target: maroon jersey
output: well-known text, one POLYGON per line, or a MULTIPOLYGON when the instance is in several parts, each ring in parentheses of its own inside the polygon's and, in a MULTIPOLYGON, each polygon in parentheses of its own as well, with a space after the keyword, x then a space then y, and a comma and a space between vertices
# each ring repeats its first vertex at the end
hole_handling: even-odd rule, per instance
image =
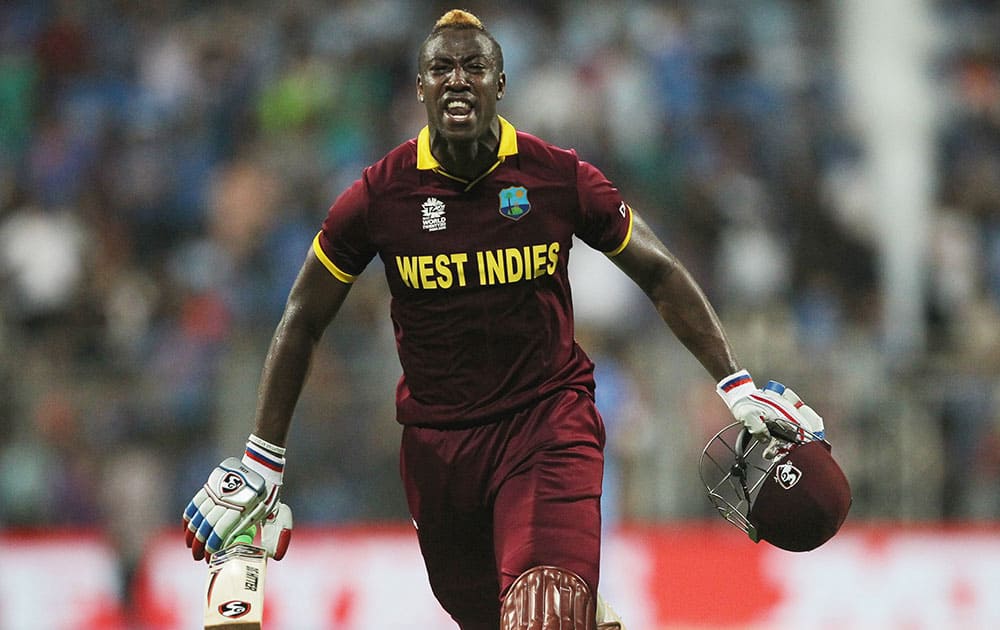
POLYGON ((524 407, 558 389, 571 388, 593 392, 593 365, 574 340, 573 310, 567 268, 573 234, 592 247, 613 256, 625 248, 631 233, 631 211, 616 188, 593 166, 580 160, 573 151, 557 148, 502 121, 497 163, 477 180, 469 181, 446 174, 431 153, 428 128, 372 165, 333 204, 313 245, 316 255, 338 280, 352 283, 376 254, 382 259, 391 295, 391 315, 403 374, 397 388, 397 420, 404 424, 436 426, 489 421, 524 407))

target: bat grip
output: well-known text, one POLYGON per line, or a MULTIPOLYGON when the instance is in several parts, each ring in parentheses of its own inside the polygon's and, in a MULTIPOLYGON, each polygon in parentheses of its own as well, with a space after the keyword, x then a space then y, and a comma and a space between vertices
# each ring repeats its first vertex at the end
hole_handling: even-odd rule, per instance
POLYGON ((233 539, 232 544, 253 544, 254 539, 255 538, 257 527, 252 525, 233 539))

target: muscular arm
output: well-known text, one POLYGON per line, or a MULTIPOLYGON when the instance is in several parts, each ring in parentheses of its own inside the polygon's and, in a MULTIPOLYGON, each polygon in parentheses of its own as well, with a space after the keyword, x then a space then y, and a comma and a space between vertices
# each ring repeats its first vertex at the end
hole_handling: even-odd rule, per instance
POLYGON ((337 281, 310 250, 290 293, 283 315, 277 327, 265 360, 259 390, 254 434, 276 445, 284 445, 294 409, 306 379, 314 350, 324 331, 338 311, 352 285, 337 281))
POLYGON ((671 253, 638 214, 634 214, 631 240, 624 250, 612 259, 648 296, 663 319, 675 335, 717 381, 740 369, 717 315, 699 286, 679 260, 671 253))

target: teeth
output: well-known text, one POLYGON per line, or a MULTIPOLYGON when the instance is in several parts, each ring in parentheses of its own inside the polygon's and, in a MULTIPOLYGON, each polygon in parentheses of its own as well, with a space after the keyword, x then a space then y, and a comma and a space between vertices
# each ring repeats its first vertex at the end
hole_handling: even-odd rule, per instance
POLYGON ((448 110, 452 111, 461 109, 462 110, 471 109, 467 103, 460 101, 450 101, 446 106, 448 110))

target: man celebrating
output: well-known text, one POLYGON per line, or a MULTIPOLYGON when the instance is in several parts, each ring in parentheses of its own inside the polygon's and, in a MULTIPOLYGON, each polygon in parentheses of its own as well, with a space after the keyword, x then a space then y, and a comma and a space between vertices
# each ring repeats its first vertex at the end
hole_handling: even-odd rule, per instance
POLYGON ((373 165, 333 203, 294 284, 263 368, 255 424, 242 461, 230 457, 217 468, 184 513, 188 544, 197 560, 222 548, 247 526, 286 509, 278 501, 288 429, 315 346, 339 309, 357 277, 377 254, 382 259, 392 297, 390 311, 403 373, 396 392, 397 420, 402 424, 401 475, 433 593, 463 630, 575 628, 589 630, 597 627, 604 427, 594 402, 593 364, 576 342, 567 268, 573 236, 605 254, 643 289, 671 330, 719 383, 719 392, 733 413, 759 439, 769 438, 765 422, 775 413, 749 398, 756 388, 748 373, 738 365, 716 314, 695 281, 598 169, 566 151, 518 130, 496 112, 507 87, 501 47, 475 15, 455 9, 442 16, 420 48, 416 95, 426 108, 427 127, 373 165))

